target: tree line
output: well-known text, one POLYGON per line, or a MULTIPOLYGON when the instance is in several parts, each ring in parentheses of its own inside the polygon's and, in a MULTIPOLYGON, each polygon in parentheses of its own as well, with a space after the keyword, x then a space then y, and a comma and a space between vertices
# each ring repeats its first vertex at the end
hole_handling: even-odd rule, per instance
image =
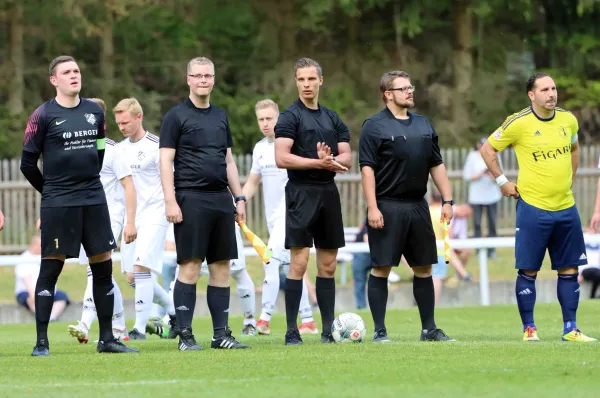
MULTIPOLYGON (((304 0, 108 0, 101 2, 90 0, 6 0, 0 6, 0 77, 5 84, 0 85, 0 158, 19 156, 26 119, 38 105, 53 97, 55 91, 48 81, 48 63, 56 56, 66 54, 76 57, 83 72, 83 97, 103 97, 109 108, 122 98, 134 95, 144 106, 146 127, 158 134, 163 113, 186 96, 185 67, 190 58, 206 55, 216 63, 216 83, 211 102, 227 110, 237 153, 249 153, 260 134, 254 116, 254 103, 268 96, 285 108, 298 96, 293 77, 293 61, 304 56, 316 59, 323 66, 324 82, 320 102, 337 111, 350 128, 355 149, 363 120, 383 107, 378 89, 380 74, 395 69, 408 71, 416 88, 416 111, 431 118, 444 146, 471 146, 477 138, 491 133, 508 115, 529 105, 524 86, 526 78, 536 70, 551 73, 559 88, 559 106, 571 110, 579 118, 582 143, 594 143, 600 136, 600 3, 596 0, 304 0)), ((119 133, 112 117, 108 117, 108 136, 119 139, 119 133)))

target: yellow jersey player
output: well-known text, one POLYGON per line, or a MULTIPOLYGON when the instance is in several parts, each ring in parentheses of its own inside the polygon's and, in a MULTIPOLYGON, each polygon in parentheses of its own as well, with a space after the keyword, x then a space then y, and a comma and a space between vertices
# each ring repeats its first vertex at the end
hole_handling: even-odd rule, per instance
POLYGON ((545 73, 537 73, 527 80, 526 89, 532 105, 508 117, 502 125, 490 135, 481 150, 483 159, 499 185, 503 195, 517 199, 516 219, 515 254, 517 274, 516 285, 516 297, 524 331, 523 341, 539 341, 533 315, 536 298, 535 280, 548 248, 552 267, 558 274, 557 296, 562 309, 564 325, 563 341, 588 342, 596 340, 582 334, 575 323, 580 293, 578 278, 578 266, 587 264, 586 250, 580 218, 571 189, 578 164, 578 122, 573 114, 556 106, 558 98, 557 88, 552 78, 545 73), (514 148, 520 169, 517 184, 510 182, 504 175, 499 165, 497 153, 510 145, 514 148))

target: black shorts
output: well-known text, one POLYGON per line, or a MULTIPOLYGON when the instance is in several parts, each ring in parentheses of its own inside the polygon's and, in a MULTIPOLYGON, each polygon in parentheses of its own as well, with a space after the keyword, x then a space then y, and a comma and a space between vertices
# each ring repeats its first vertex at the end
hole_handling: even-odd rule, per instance
POLYGON ((314 239, 314 248, 327 249, 337 249, 345 246, 345 240, 340 199, 338 189, 335 183, 323 184, 313 184, 288 181, 285 190, 286 205, 287 209, 286 216, 286 227, 285 248, 298 247, 312 247, 314 239))
POLYGON ((176 195, 176 200, 182 212, 183 222, 174 224, 174 231, 178 264, 187 260, 197 259, 203 261, 205 258, 208 264, 220 261, 229 260, 238 258, 235 230, 235 210, 232 197, 229 191, 215 193, 209 192, 179 191, 176 195))
POLYGON ((68 258, 79 258, 80 250, 82 244, 88 258, 100 254, 117 249, 116 240, 112 232, 110 216, 106 203, 97 205, 66 207, 44 207, 40 208, 42 257, 53 255, 64 255, 68 258))
POLYGON ((429 210, 428 204, 425 199, 411 202, 387 200, 377 200, 378 207, 383 216, 384 222, 384 229, 374 229, 368 226, 368 240, 372 267, 385 266, 398 266, 403 254, 411 267, 436 264, 438 261, 436 239, 429 210))

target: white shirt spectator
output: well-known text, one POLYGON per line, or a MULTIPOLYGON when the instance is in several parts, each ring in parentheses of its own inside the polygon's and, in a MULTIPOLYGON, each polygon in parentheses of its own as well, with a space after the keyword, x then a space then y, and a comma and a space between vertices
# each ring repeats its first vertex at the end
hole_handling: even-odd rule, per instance
POLYGON ((25 278, 30 275, 33 286, 35 286, 39 275, 40 269, 40 256, 32 254, 28 249, 19 256, 28 261, 16 265, 15 270, 15 294, 17 295, 22 292, 29 292, 25 283, 25 278))
POLYGON ((489 205, 498 202, 502 196, 501 191, 494 178, 486 174, 476 180, 472 180, 473 176, 481 173, 488 168, 487 167, 479 151, 472 151, 468 156, 465 163, 463 171, 463 179, 469 182, 468 197, 468 203, 472 205, 489 205))

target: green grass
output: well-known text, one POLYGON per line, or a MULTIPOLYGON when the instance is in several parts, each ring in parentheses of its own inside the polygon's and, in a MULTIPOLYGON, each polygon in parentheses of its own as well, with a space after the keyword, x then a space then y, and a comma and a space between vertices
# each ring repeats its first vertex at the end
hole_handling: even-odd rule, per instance
MULTIPOLYGON (((388 311, 387 325, 394 343, 383 345, 372 344, 321 345, 317 336, 306 337, 304 346, 288 347, 283 346, 284 317, 277 313, 272 323, 273 335, 239 338, 252 346, 252 350, 218 351, 207 349, 210 337, 210 319, 196 319, 194 326, 198 342, 206 348, 201 352, 178 352, 176 341, 151 338, 144 342, 128 342, 130 346, 141 349, 139 355, 102 355, 95 353, 95 344, 79 345, 66 334, 67 323, 50 325, 51 358, 30 358, 35 338, 35 327, 31 325, 3 325, 0 329, 0 396, 31 397, 79 396, 83 397, 130 396, 309 397, 353 396, 360 397, 518 397, 597 397, 600 368, 600 347, 599 343, 579 344, 561 342, 562 323, 559 305, 554 304, 537 306, 536 318, 542 343, 523 343, 519 317, 515 306, 445 308, 437 310, 437 324, 460 341, 455 343, 422 343, 417 341, 420 327, 417 309, 388 311)), ((600 337, 600 299, 580 303, 579 326, 587 335, 600 337)), ((367 322, 369 336, 373 329, 369 313, 359 312, 367 322)), ((233 318, 230 323, 239 334, 241 318, 233 318)))
MULTIPOLYGON (((59 279, 58 284, 59 289, 66 291, 72 299, 79 300, 83 297, 86 284, 86 270, 83 266, 67 263, 59 279)), ((496 259, 489 259, 488 266, 489 280, 513 280, 516 274, 514 268, 514 249, 510 248, 498 249, 496 259)), ((14 267, 0 267, 0 302, 14 302, 14 267)), ((262 263, 258 257, 247 257, 247 268, 256 286, 261 286, 264 276, 264 271, 262 263)), ((129 287, 121 273, 120 264, 115 263, 113 270, 117 281, 125 298, 133 298, 134 290, 129 287)), ((479 265, 476 254, 472 254, 466 266, 477 281, 479 277, 479 265)), ((549 258, 547 255, 542 269, 537 279, 556 278, 556 273, 550 270, 549 258)), ((396 271, 401 275, 402 279, 401 283, 409 283, 411 272, 401 265, 396 271)), ((313 281, 316 274, 315 256, 311 256, 308 273, 313 281)), ((202 276, 198 284, 199 291, 206 291, 207 277, 202 276)), ((352 271, 350 263, 348 269, 348 283, 352 282, 352 271)), ((453 275, 453 271, 449 268, 449 276, 453 275)), ((336 274, 339 283, 340 270, 336 274)))

